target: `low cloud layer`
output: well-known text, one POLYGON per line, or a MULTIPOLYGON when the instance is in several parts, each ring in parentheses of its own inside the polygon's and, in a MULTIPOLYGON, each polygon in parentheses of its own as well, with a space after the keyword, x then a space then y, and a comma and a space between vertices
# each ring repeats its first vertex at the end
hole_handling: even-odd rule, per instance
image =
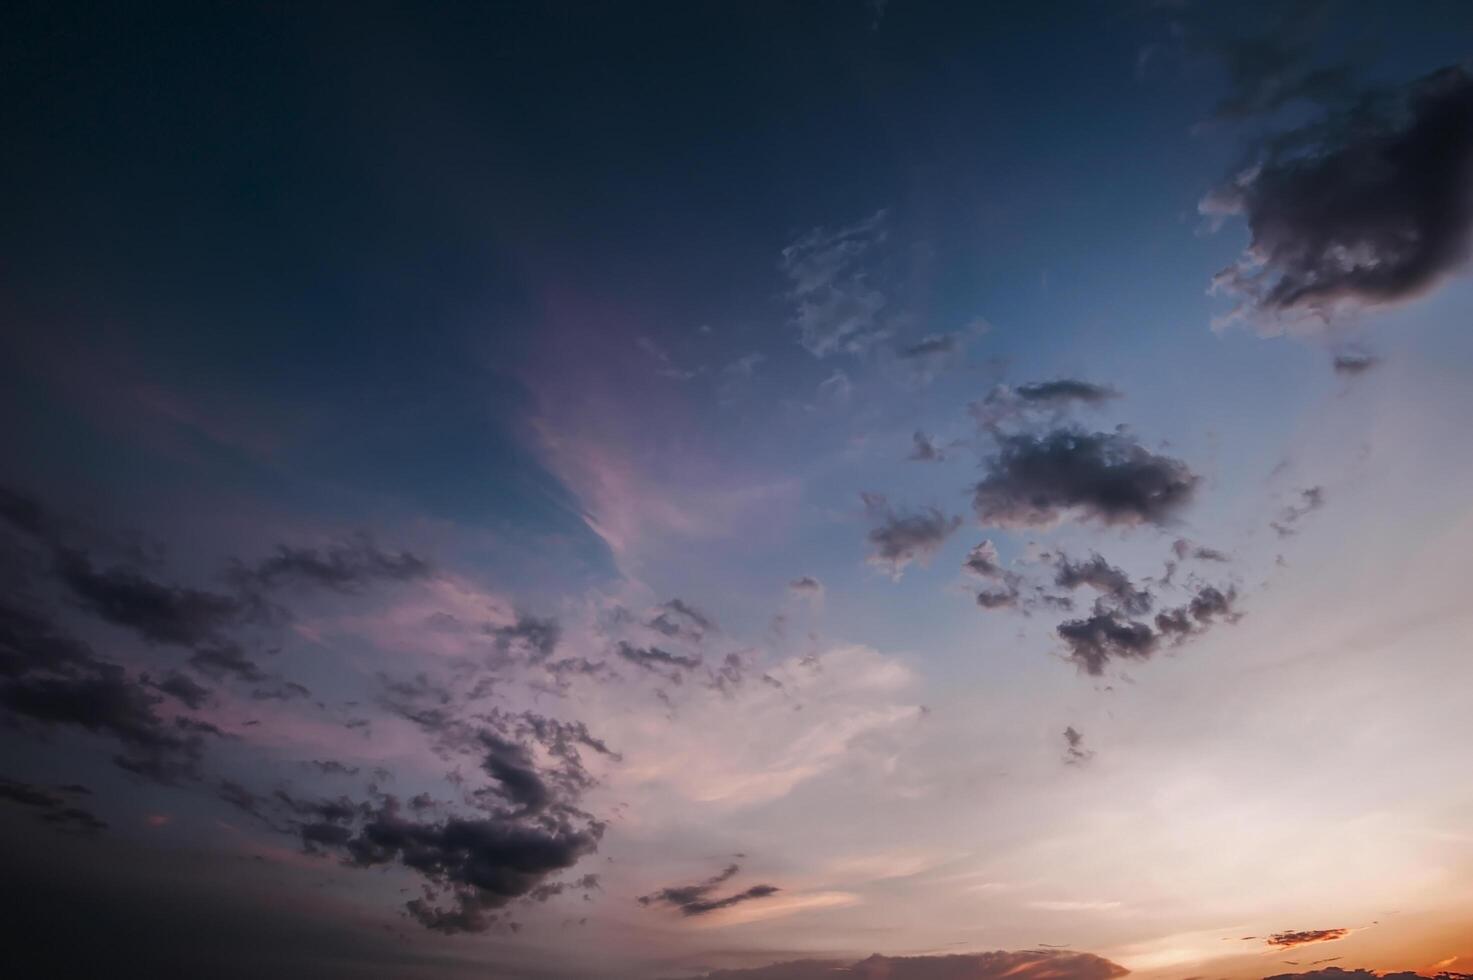
POLYGON ((698 980, 1005 980, 1114 980, 1127 974, 1126 968, 1093 954, 1059 950, 1027 950, 932 956, 872 956, 857 962, 846 960, 798 960, 751 969, 719 970, 704 975, 698 980))

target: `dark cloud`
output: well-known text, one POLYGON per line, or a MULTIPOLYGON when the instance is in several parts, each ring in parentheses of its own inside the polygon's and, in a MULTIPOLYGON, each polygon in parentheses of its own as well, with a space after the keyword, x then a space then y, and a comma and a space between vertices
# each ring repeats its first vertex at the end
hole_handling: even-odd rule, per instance
POLYGON ((366 534, 347 541, 334 544, 322 549, 281 545, 273 555, 252 566, 236 568, 235 577, 243 584, 268 589, 301 584, 314 585, 345 593, 356 593, 375 581, 406 581, 428 577, 432 571, 430 563, 408 552, 384 552, 366 534))
POLYGON ((1130 616, 1142 615, 1150 611, 1154 599, 1148 591, 1136 589, 1125 571, 1109 564, 1097 552, 1086 561, 1074 562, 1062 556, 1056 568, 1055 585, 1071 590, 1087 585, 1101 593, 1097 606, 1100 610, 1113 609, 1130 616))
POLYGON ((736 905, 747 901, 769 897, 781 890, 774 886, 759 884, 721 898, 712 898, 712 892, 740 872, 740 866, 731 864, 712 877, 696 884, 666 887, 637 899, 642 906, 665 905, 678 909, 685 916, 701 915, 736 905))
POLYGON ((615 648, 619 657, 645 670, 659 673, 667 669, 671 672, 671 677, 678 682, 681 671, 694 669, 702 664, 701 658, 697 656, 672 653, 653 646, 639 648, 621 640, 615 648))
POLYGON ((934 507, 911 513, 897 513, 882 494, 862 493, 862 497, 868 514, 878 524, 867 535, 872 548, 869 559, 871 563, 889 570, 892 575, 898 577, 906 566, 914 562, 926 563, 961 524, 961 517, 948 517, 934 507))
POLYGON ((310 833, 312 846, 338 851, 351 867, 370 868, 398 863, 424 876, 428 885, 426 897, 409 900, 405 908, 421 926, 447 934, 485 932, 495 919, 489 914, 530 893, 552 875, 574 866, 581 858, 594 851, 602 834, 602 825, 586 821, 577 824, 564 814, 532 822, 497 816, 474 819, 453 817, 434 822, 405 817, 392 797, 364 816, 357 810, 338 819, 326 819, 303 825, 304 838, 310 833))
POLYGON ((1009 574, 1001 565, 998 551, 994 543, 989 539, 984 539, 970 550, 963 564, 964 568, 970 572, 981 577, 991 579, 1003 579, 1009 574))
POLYGON ((920 431, 916 431, 913 435, 913 449, 905 458, 910 461, 927 462, 940 462, 946 459, 945 450, 935 442, 933 438, 920 431))
POLYGON ((502 653, 519 653, 534 663, 544 661, 554 653, 561 638, 561 628, 555 619, 519 614, 515 623, 506 626, 488 627, 488 632, 495 638, 498 651, 502 653))
POLYGON ((1273 22, 1263 33, 1233 36, 1216 36, 1201 45, 1215 55, 1226 72, 1230 90, 1213 112, 1216 119, 1233 121, 1270 114, 1296 102, 1323 104, 1344 100, 1354 94, 1352 73, 1348 65, 1315 66, 1312 59, 1315 37, 1322 26, 1329 3, 1305 2, 1274 6, 1273 22))
POLYGON ((1269 936, 1266 941, 1268 945, 1281 948, 1292 948, 1303 945, 1338 940, 1349 934, 1350 930, 1346 928, 1331 928, 1280 932, 1269 936))
POLYGON ((1247 317, 1270 323, 1312 315, 1327 321, 1337 310, 1371 308, 1409 300, 1429 292, 1465 264, 1473 215, 1473 198, 1467 176, 1473 166, 1473 76, 1461 66, 1441 69, 1398 90, 1365 91, 1350 105, 1275 138, 1262 151, 1262 158, 1204 201, 1201 210, 1212 215, 1243 215, 1252 239, 1242 258, 1216 276, 1213 289, 1235 296, 1240 304, 1228 318, 1247 317))
POLYGON ((553 791, 541 777, 526 746, 490 732, 482 732, 481 740, 486 752, 482 768, 495 781, 500 794, 522 814, 535 814, 544 811, 554 800, 553 791))
POLYGON ((104 571, 95 570, 86 554, 73 549, 58 549, 56 570, 59 578, 89 610, 110 623, 130 630, 155 643, 192 647, 216 638, 222 629, 240 621, 253 613, 254 604, 235 596, 157 583, 130 566, 116 566, 104 571))
POLYGON ((1094 756, 1094 752, 1084 747, 1084 735, 1073 727, 1068 725, 1063 734, 1066 744, 1064 762, 1069 765, 1082 765, 1090 761, 1094 756))
POLYGON ((974 504, 978 517, 986 525, 1005 527, 1047 526, 1067 516, 1108 525, 1166 524, 1193 498, 1199 479, 1182 461, 1150 452, 1124 433, 1090 433, 1066 427, 1040 435, 1023 434, 999 437, 999 450, 988 462, 988 475, 975 487, 974 504))
POLYGON ((360 771, 359 767, 347 765, 335 760, 312 760, 309 764, 325 775, 337 775, 356 776, 360 771))
POLYGON ((155 689, 172 697, 192 710, 203 708, 211 699, 213 692, 182 672, 170 671, 163 680, 154 684, 155 689))
POLYGON ((1203 561, 1220 562, 1228 562, 1230 559, 1228 555, 1218 550, 1194 544, 1186 539, 1180 538, 1173 542, 1173 552, 1179 561, 1190 558, 1203 561))
POLYGON ((1092 954, 1060 950, 1041 949, 935 956, 891 957, 875 955, 858 962, 847 960, 812 960, 792 961, 751 969, 719 970, 705 974, 696 980, 1115 980, 1129 972, 1126 968, 1092 954))
POLYGON ((930 334, 916 343, 896 349, 896 357, 911 369, 914 380, 922 384, 928 384, 944 371, 962 359, 966 349, 966 341, 961 333, 930 334))
POLYGON ((1120 397, 1120 393, 1112 387, 1076 379, 1056 379, 1048 381, 1024 383, 1012 390, 1015 396, 1023 401, 1032 404, 1060 405, 1074 402, 1090 405, 1097 405, 1109 400, 1120 397))
POLYGON ((793 321, 799 332, 800 343, 816 357, 865 351, 889 332, 880 321, 887 302, 885 294, 872 286, 865 266, 887 237, 887 213, 882 210, 861 222, 836 230, 817 227, 782 250, 779 267, 789 282, 789 294, 796 307, 793 321))
POLYGON ((1006 588, 1004 589, 982 590, 977 593, 976 601, 979 606, 988 610, 1017 607, 1020 603, 1021 595, 1016 589, 1006 588))
POLYGON ((1100 676, 1111 660, 1147 660, 1155 653, 1159 645, 1159 638, 1148 625, 1127 619, 1112 611, 1099 611, 1085 619, 1067 621, 1057 625, 1056 632, 1069 648, 1069 658, 1089 675, 1100 676))
POLYGON ((1350 350, 1341 352, 1335 355, 1332 361, 1332 366, 1335 373, 1343 376, 1354 377, 1367 373, 1381 363, 1380 358, 1367 352, 1350 350))
POLYGON ((1270 525, 1280 537, 1288 537, 1296 533, 1296 525, 1305 517, 1323 507, 1325 503, 1325 494, 1321 486, 1313 486, 1299 491, 1296 502, 1286 506, 1275 521, 1270 522, 1270 525))
POLYGON ((644 625, 668 637, 698 642, 705 638, 706 634, 715 630, 716 626, 711 617, 679 598, 675 598, 661 605, 658 613, 644 625))
POLYGON ((113 759, 122 768, 160 781, 171 782, 195 775, 203 749, 203 735, 218 735, 218 729, 181 718, 167 720, 155 710, 162 699, 152 692, 145 679, 133 679, 120 665, 100 660, 88 646, 66 635, 38 613, 0 601, 0 709, 13 718, 46 728, 75 728, 118 740, 126 751, 113 759))
POLYGON ((196 649, 189 659, 191 665, 202 672, 214 677, 230 676, 249 683, 262 683, 270 677, 234 643, 229 641, 219 641, 196 649))
POLYGON ((1156 627, 1163 636, 1170 636, 1178 643, 1187 637, 1200 633, 1215 622, 1237 622, 1242 616, 1235 608, 1237 596, 1236 591, 1230 588, 1225 591, 1213 586, 1205 586, 1185 605, 1158 613, 1155 619, 1156 627))
POLYGON ((1115 388, 1077 379, 1060 379, 1026 383, 1013 387, 998 384, 984 398, 969 405, 969 411, 982 428, 995 434, 1012 423, 1034 424, 1044 420, 1060 421, 1074 406, 1097 408, 1121 395, 1115 388))
POLYGON ((77 806, 63 793, 89 795, 85 787, 64 787, 57 791, 22 782, 0 777, 0 801, 27 808, 33 811, 40 820, 62 831, 81 834, 93 834, 106 829, 108 825, 87 809, 77 806))

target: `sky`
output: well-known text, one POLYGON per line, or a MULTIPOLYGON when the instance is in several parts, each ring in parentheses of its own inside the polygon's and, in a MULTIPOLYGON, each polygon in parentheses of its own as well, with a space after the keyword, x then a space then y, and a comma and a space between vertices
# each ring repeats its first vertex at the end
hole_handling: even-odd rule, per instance
POLYGON ((6 946, 28 976, 704 980, 1179 980, 1457 978, 1473 974, 1473 785, 1467 749, 1473 626, 1472 412, 1473 6, 1455 2, 978 4, 914 0, 650 3, 9 4, 0 18, 5 199, 0 245, 0 876, 6 946))

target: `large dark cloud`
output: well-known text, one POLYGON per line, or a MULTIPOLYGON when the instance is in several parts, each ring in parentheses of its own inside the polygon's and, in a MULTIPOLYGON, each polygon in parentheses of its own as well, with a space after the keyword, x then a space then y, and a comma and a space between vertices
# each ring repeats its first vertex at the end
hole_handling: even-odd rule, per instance
POLYGON ((774 886, 761 883, 716 899, 712 894, 716 889, 739 873, 740 867, 734 863, 709 878, 694 884, 666 887, 647 895, 639 897, 638 902, 643 906, 666 905, 679 910, 684 916, 696 916, 731 907, 744 902, 769 897, 781 890, 774 886))
POLYGON ((1047 526, 1067 516, 1107 525, 1167 524, 1193 497, 1200 478, 1178 459, 1150 452, 1125 433, 1090 433, 1070 427, 1039 434, 1000 435, 997 453, 988 462, 988 475, 975 487, 974 506, 982 524, 1003 527, 1047 526))
POLYGON ((71 549, 59 549, 57 556, 57 573, 59 578, 90 611, 106 621, 133 631, 152 642, 192 647, 217 637, 222 629, 243 620, 255 607, 248 601, 235 596, 154 582, 133 567, 117 566, 104 570, 95 570, 87 554, 71 549))
POLYGON ((1026 950, 931 956, 893 957, 875 955, 857 962, 846 960, 800 960, 751 969, 719 970, 704 975, 698 980, 1114 980, 1127 974, 1126 968, 1093 954, 1060 950, 1026 950))
POLYGON ((550 876, 574 866, 582 858, 596 849, 603 825, 586 821, 579 823, 563 815, 547 816, 535 822, 495 816, 424 821, 404 816, 396 801, 389 799, 365 815, 357 808, 302 825, 303 838, 315 847, 336 850, 354 867, 369 868, 398 863, 421 874, 429 884, 429 895, 406 902, 406 910, 425 927, 444 933, 484 932, 493 924, 492 912, 531 892, 550 876))
POLYGON ((61 831, 84 834, 92 834, 106 829, 108 825, 89 810, 78 805, 69 797, 88 794, 83 787, 70 787, 59 789, 44 787, 0 777, 0 801, 31 809, 40 820, 61 831))
POLYGON ((1432 72, 1399 90, 1369 91, 1351 103, 1267 143, 1260 159, 1203 202, 1203 211, 1219 216, 1238 213, 1247 220, 1251 241, 1241 260, 1217 275, 1213 288, 1235 296, 1240 304, 1233 315, 1271 322, 1311 314, 1326 319, 1339 309, 1383 306, 1422 296, 1465 265, 1473 214, 1473 75, 1460 66, 1432 72))
POLYGON ((152 691, 145 680, 132 678, 122 666, 99 659, 90 647, 62 632, 42 614, 9 601, 0 601, 0 707, 11 719, 38 727, 80 729, 116 740, 125 750, 113 759, 120 767, 166 783, 196 775, 206 735, 219 735, 218 729, 183 718, 167 719, 156 710, 163 699, 152 691))
POLYGON ((323 587, 343 593, 356 593, 374 581, 406 581, 430 576, 432 568, 426 560, 408 552, 388 552, 381 549, 365 534, 347 541, 334 544, 322 549, 282 545, 269 557, 252 566, 241 566, 234 571, 237 580, 252 587, 271 588, 304 584, 323 587))
POLYGON ((895 576, 899 576, 905 567, 914 562, 926 563, 961 525, 961 517, 948 517, 935 507, 908 513, 897 512, 882 494, 864 493, 862 497, 868 514, 876 523, 867 536, 871 546, 870 563, 887 569, 895 576))

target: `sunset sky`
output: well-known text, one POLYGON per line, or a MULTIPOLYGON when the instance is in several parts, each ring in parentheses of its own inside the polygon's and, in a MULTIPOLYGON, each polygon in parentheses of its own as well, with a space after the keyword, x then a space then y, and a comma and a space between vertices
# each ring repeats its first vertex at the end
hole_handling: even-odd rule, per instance
POLYGON ((0 175, 0 830, 6 952, 28 977, 526 978, 530 980, 1107 980, 1473 974, 1473 281, 1473 6, 1465 2, 1245 4, 1118 0, 1023 4, 915 0, 641 3, 13 3, 0 16, 0 175))

